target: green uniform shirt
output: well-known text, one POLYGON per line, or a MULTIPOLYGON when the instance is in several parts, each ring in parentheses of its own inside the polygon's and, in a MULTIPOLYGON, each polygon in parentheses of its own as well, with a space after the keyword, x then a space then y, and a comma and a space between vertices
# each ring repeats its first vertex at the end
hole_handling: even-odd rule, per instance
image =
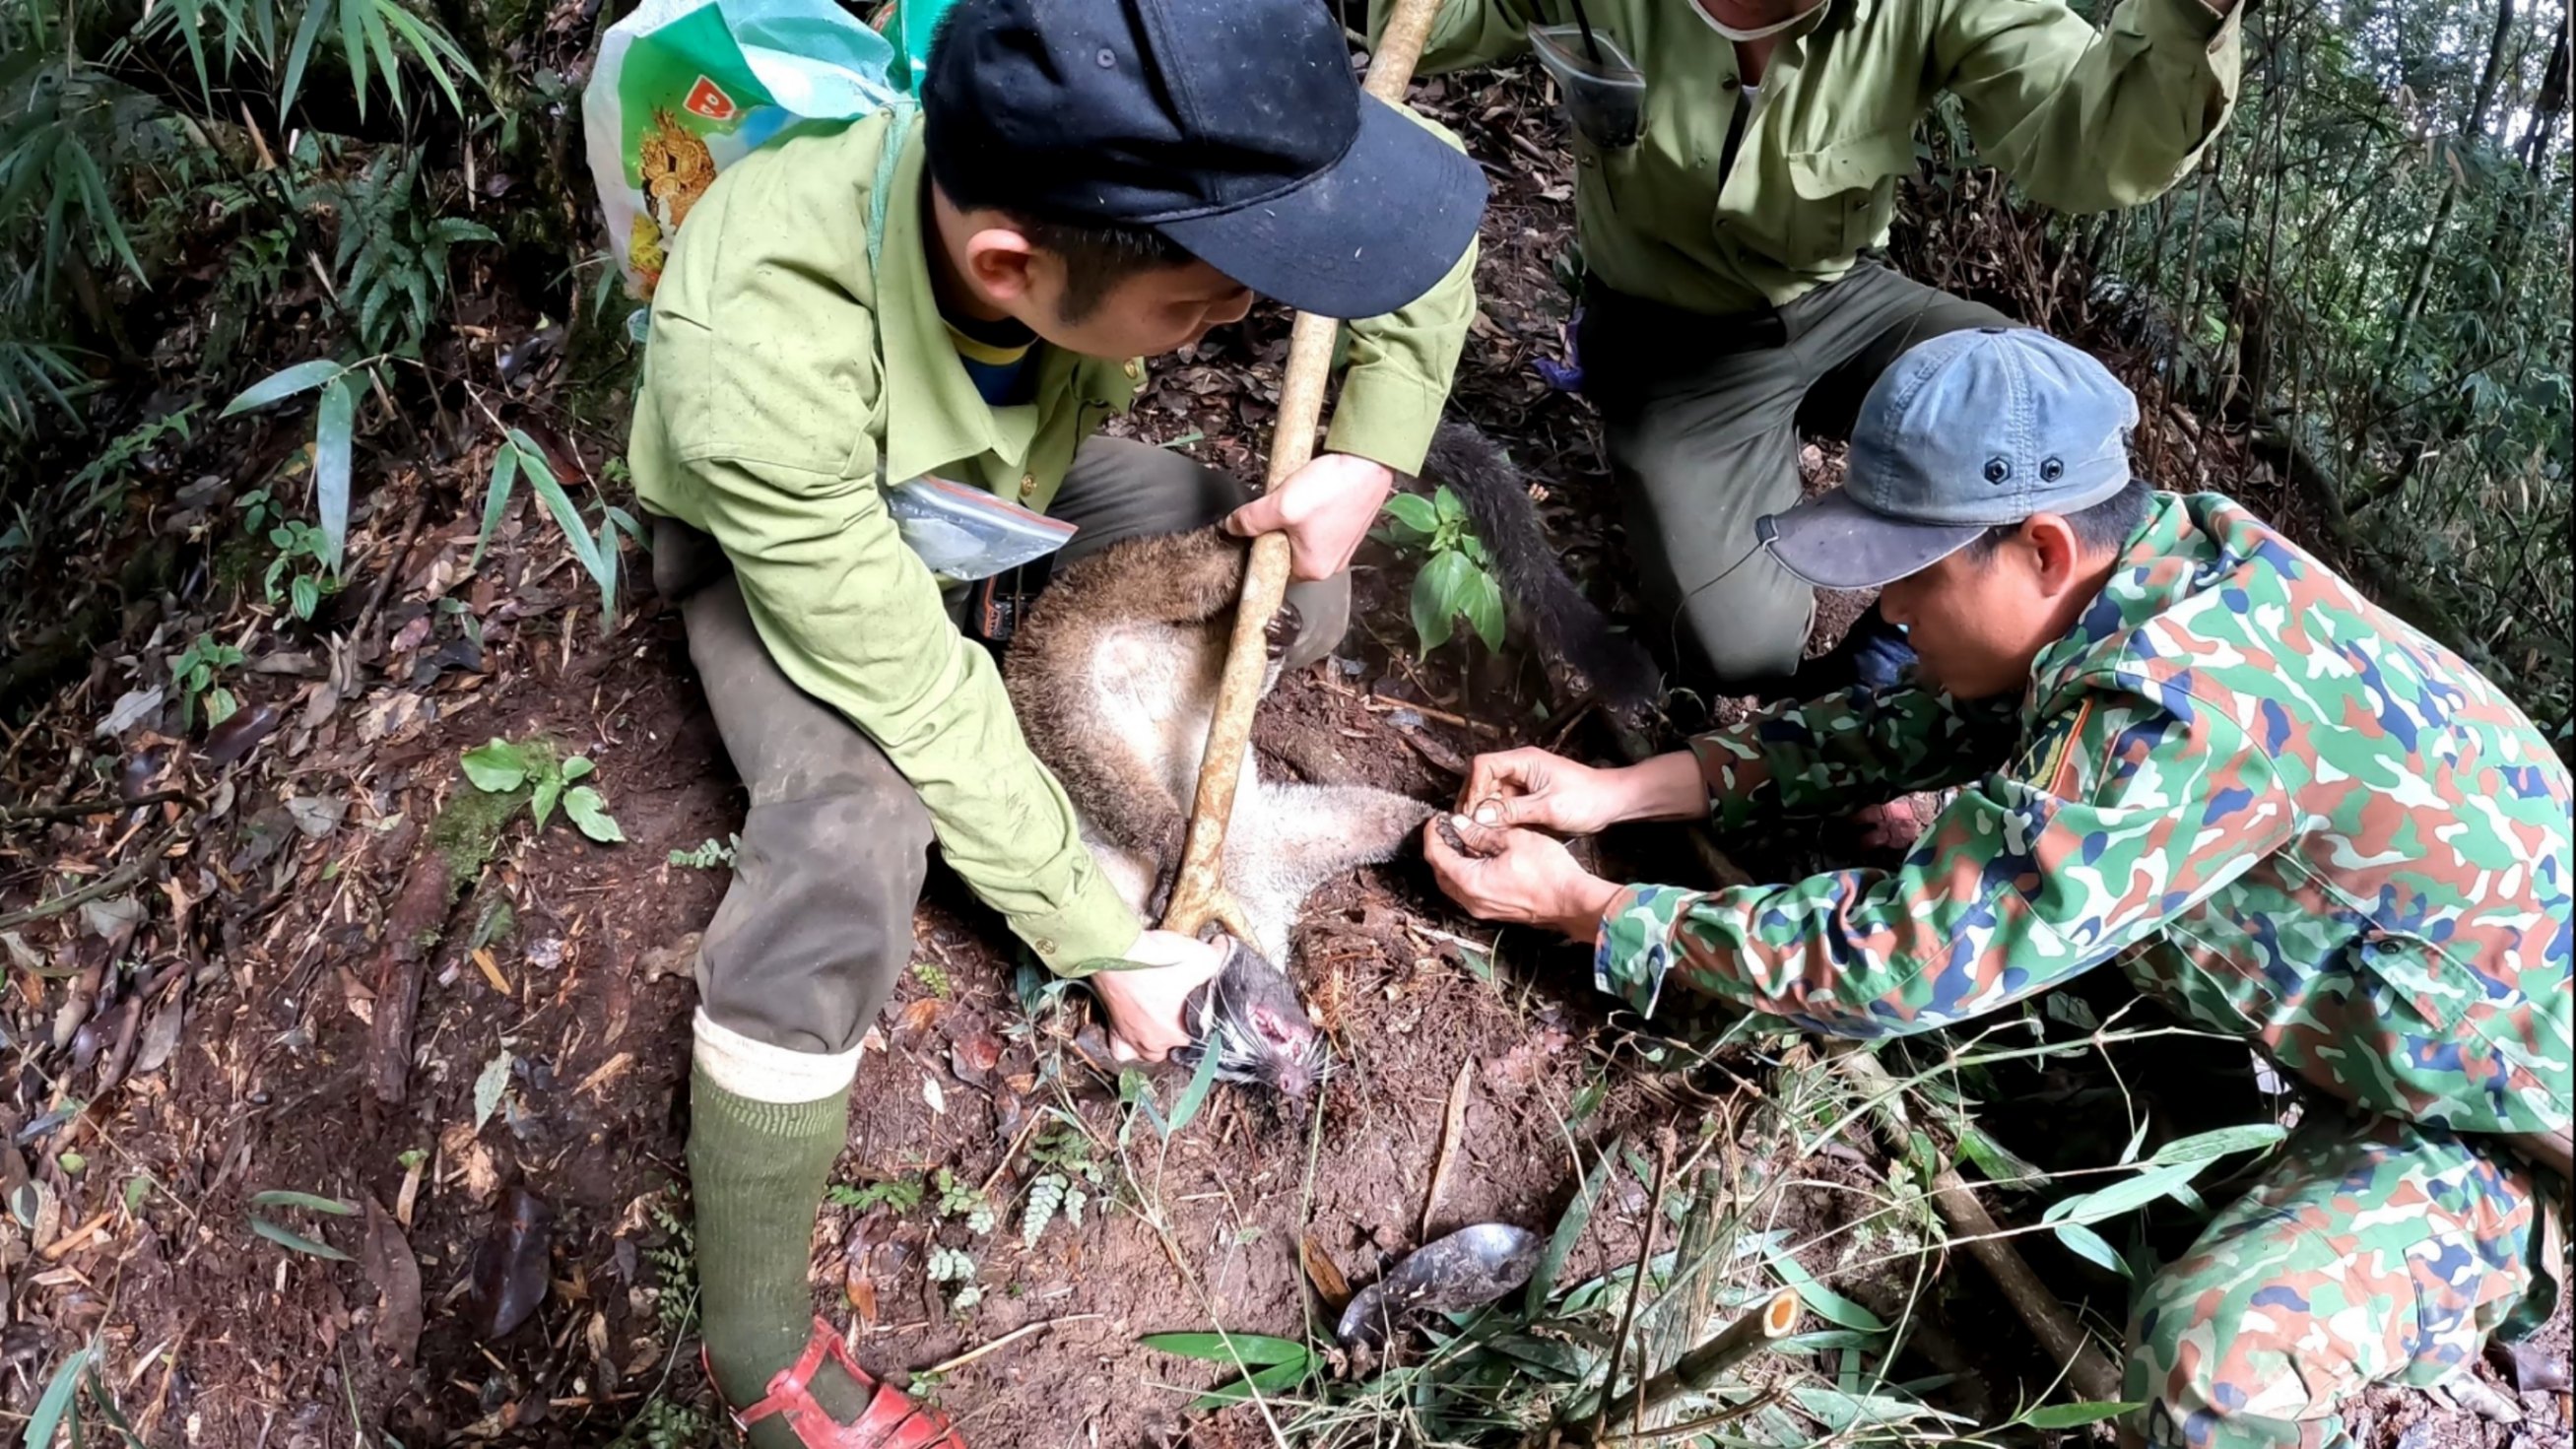
MULTIPOLYGON (((2225 122, 2237 94, 2241 45, 2234 0, 2119 0, 2102 32, 2057 0, 1835 0, 1777 43, 1730 171, 1721 165, 1731 120, 1742 95, 1735 50, 1682 0, 1586 0, 1588 19, 1626 51, 1647 81, 1642 139, 1610 154, 1575 136, 1578 234, 1586 268, 1611 289, 1674 307, 1719 315, 1781 304, 1846 273, 1859 251, 1885 243, 1899 179, 1915 168, 1914 129, 1944 89, 1959 98, 1982 157, 2047 205, 2082 213, 2151 200, 2185 174, 2225 122)), ((1421 63, 1426 73, 1505 58, 1526 49, 1528 26, 1571 23, 1570 0, 1444 0, 1421 63)), ((1371 0, 1372 37, 1383 28, 1391 0, 1371 0)))
MULTIPOLYGON (((791 680, 863 729, 921 793, 948 865, 1058 972, 1123 954, 1140 927, 1083 847, 1068 797, 1025 745, 991 656, 953 628, 933 574, 899 538, 880 490, 925 474, 980 487, 1042 511, 1054 496, 1081 441, 1132 403, 1145 372, 1141 360, 1097 360, 1043 347, 1031 402, 995 408, 981 399, 940 318, 924 248, 925 163, 919 122, 912 123, 889 170, 880 165, 893 119, 881 114, 837 132, 785 140, 728 168, 695 205, 656 290, 629 456, 641 502, 715 536, 730 558, 760 637, 791 680), (881 253, 872 266, 868 246, 872 192, 883 184, 881 253)), ((1352 325, 1347 372, 1325 446, 1413 472, 1427 449, 1473 310, 1473 247, 1435 289, 1397 314, 1352 325)))
POLYGON ((1739 824, 1757 812, 1822 813, 1917 788, 1962 787, 1900 865, 1713 892, 1634 886, 1607 907, 1595 963, 1598 983, 1650 1014, 1671 984, 1819 1032, 1862 1039, 1907 1034, 1973 1019, 2111 961, 2200 1026, 2252 1039, 2288 1073, 2366 1110, 2471 1133, 2566 1133, 2570 1120, 2576 842, 2570 837, 2571 777, 2542 732, 2489 682, 2221 494, 2160 495, 2106 585, 2068 634, 2039 653, 2024 695, 1970 706, 1922 688, 1860 691, 1767 712, 1694 742, 1718 820, 1739 824))

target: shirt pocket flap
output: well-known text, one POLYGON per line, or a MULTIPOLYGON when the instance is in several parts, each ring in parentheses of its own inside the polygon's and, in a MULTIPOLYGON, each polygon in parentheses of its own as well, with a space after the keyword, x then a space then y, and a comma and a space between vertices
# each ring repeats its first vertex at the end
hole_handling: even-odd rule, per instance
POLYGON ((1913 135, 1909 128, 1847 138, 1812 152, 1793 154, 1786 159, 1792 185, 1799 195, 1810 200, 1829 198, 1854 190, 1874 187, 1882 178, 1910 170, 1914 161, 1913 135))

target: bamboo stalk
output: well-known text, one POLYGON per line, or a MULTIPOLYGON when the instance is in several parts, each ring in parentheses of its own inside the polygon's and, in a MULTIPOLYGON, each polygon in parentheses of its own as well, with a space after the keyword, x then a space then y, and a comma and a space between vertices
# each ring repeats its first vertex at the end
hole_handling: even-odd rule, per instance
MULTIPOLYGON (((1667 1369, 1643 1381, 1634 1392, 1634 1418, 1630 1430, 1616 1439, 1641 1443, 1674 1431, 1644 1429, 1641 1416, 1686 1393, 1707 1391, 1727 1372, 1788 1334, 1798 1319, 1802 1304, 1796 1291, 1784 1288, 1675 1360, 1667 1369)), ((1562 1420, 1524 1442, 1531 1448, 1608 1443, 1606 1426, 1597 1416, 1590 1425, 1562 1420)), ((1765 1399, 1718 1414, 1708 1422, 1722 1422, 1764 1406, 1765 1399)))
MULTIPOLYGON (((2068 1379, 2085 1399, 2102 1403, 2120 1399, 2120 1374, 2077 1325, 2062 1303, 2039 1281, 1955 1169, 1946 1167, 1930 1184, 1935 1204, 2053 1358, 2065 1369, 2068 1379)), ((1896 1085, 1872 1055, 1845 1045, 1836 1052, 1840 1068, 1878 1102, 1875 1112, 1890 1143, 1901 1150, 1907 1134, 1893 1104, 1896 1085)))
POLYGON ((1670 1368, 1639 1386, 1638 1402, 1648 1410, 1684 1392, 1704 1390, 1713 1385, 1719 1376, 1782 1336, 1796 1323, 1801 1304, 1796 1291, 1784 1288, 1725 1328, 1707 1342, 1683 1354, 1670 1368))
MULTIPOLYGON (((1274 531, 1254 539, 1192 806, 1183 855, 1163 928, 1194 935, 1216 915, 1222 891, 1222 849, 1267 659, 1266 627, 1284 598, 1291 554, 1285 535, 1274 531)), ((1313 458, 1338 320, 1301 312, 1296 316, 1279 399, 1266 485, 1275 488, 1313 458)), ((1398 0, 1369 67, 1363 90, 1388 104, 1401 104, 1440 0, 1398 0)))

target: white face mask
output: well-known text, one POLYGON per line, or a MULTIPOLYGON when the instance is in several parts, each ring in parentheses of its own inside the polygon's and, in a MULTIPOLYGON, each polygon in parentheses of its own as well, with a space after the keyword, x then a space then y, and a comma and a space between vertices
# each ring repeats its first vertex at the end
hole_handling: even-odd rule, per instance
POLYGON ((1757 41, 1783 33, 1805 21, 1818 7, 1812 5, 1783 20, 1753 29, 1743 29, 1731 26, 1716 19, 1700 0, 1690 0, 1690 8, 1714 31, 1730 41, 1741 43, 1757 41))

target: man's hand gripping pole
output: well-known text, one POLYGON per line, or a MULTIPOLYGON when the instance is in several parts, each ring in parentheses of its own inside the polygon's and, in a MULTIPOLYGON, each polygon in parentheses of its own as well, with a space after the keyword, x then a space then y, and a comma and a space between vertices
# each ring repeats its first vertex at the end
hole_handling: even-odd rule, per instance
MULTIPOLYGON (((1223 844, 1267 659, 1266 627, 1283 600, 1291 559, 1286 535, 1271 531, 1254 538, 1188 825, 1183 855, 1162 928, 1194 936, 1212 920, 1245 941, 1250 939, 1240 912, 1224 889, 1221 866, 1223 844)), ((1301 312, 1294 319, 1289 356, 1279 398, 1266 486, 1275 488, 1312 459, 1338 321, 1301 312)), ((1397 0, 1364 83, 1364 91, 1390 104, 1401 104, 1440 0, 1397 0)))

